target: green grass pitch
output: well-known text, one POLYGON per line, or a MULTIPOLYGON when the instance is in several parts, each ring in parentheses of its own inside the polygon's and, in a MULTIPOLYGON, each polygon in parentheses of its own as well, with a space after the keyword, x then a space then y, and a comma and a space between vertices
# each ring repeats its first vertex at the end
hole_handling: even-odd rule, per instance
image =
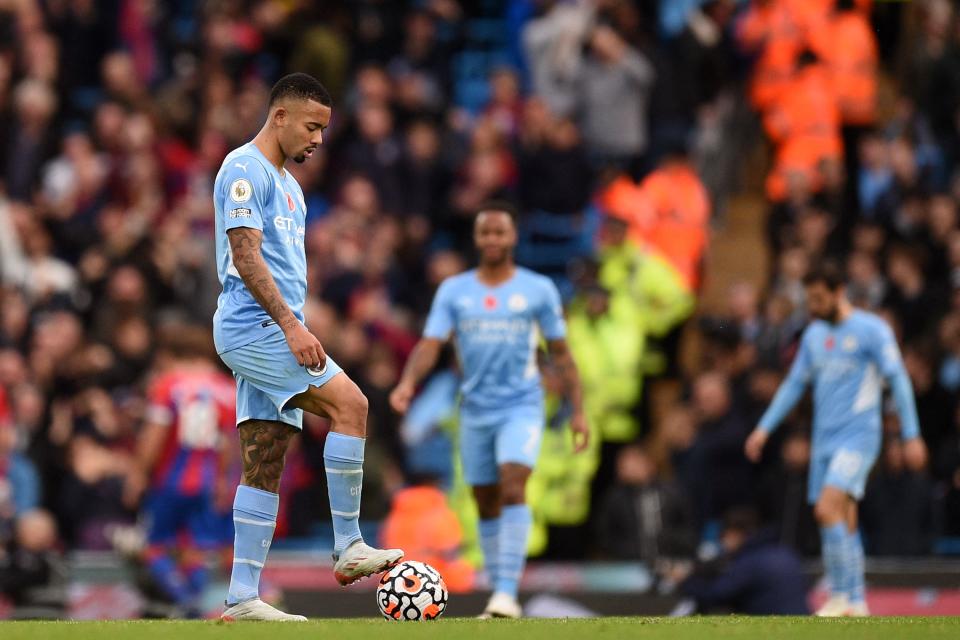
POLYGON ((320 639, 341 640, 366 639, 385 640, 415 638, 446 640, 461 638, 495 638, 499 640, 617 640, 621 638, 641 638, 645 640, 711 640, 715 639, 800 640, 871 640, 960 639, 960 618, 871 618, 849 619, 727 617, 661 618, 610 618, 563 620, 529 619, 517 621, 455 618, 426 623, 398 623, 375 619, 320 619, 304 623, 238 623, 159 621, 64 622, 0 622, 0 638, 7 640, 156 640, 162 639, 193 640, 295 640, 320 639))

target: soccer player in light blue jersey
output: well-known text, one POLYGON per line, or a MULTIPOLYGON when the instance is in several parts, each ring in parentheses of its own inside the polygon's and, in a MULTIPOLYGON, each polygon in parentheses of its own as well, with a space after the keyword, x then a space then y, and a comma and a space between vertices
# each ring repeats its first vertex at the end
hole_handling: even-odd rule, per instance
POLYGON ((745 453, 750 460, 758 462, 769 435, 787 415, 803 395, 808 384, 812 384, 814 412, 808 496, 821 529, 824 564, 832 595, 816 614, 823 616, 869 615, 864 588, 864 553, 857 526, 857 503, 863 496, 867 477, 879 453, 883 438, 881 408, 883 380, 888 382, 899 413, 901 435, 908 464, 914 468, 924 467, 927 451, 920 436, 913 391, 892 330, 879 316, 854 308, 846 297, 840 271, 827 264, 812 271, 805 279, 808 311, 814 319, 804 332, 798 352, 789 373, 757 427, 746 440, 745 453))
POLYGON ((494 591, 483 617, 521 617, 521 608, 517 600, 519 580, 524 568, 531 515, 525 500, 525 486, 537 458, 545 419, 537 353, 541 334, 546 340, 550 355, 563 377, 573 411, 571 423, 576 451, 586 449, 589 432, 582 408, 581 389, 577 370, 567 346, 559 292, 548 278, 516 266, 512 258, 517 239, 513 208, 507 203, 490 203, 480 209, 474 224, 474 241, 479 254, 479 268, 446 279, 438 289, 423 332, 390 399, 393 409, 405 413, 419 383, 434 367, 444 343, 453 335, 462 370, 460 418, 460 447, 465 479, 472 487, 480 517, 480 542, 494 591))
POLYGON ((333 360, 327 357, 318 339, 304 326, 303 306, 306 298, 305 203, 300 186, 284 167, 288 158, 302 163, 315 152, 331 119, 331 99, 323 86, 308 74, 296 73, 281 78, 271 91, 267 120, 253 140, 226 155, 214 184, 217 264, 222 289, 213 322, 214 338, 219 355, 234 373, 237 389, 237 420, 244 474, 235 496, 233 512, 235 535, 233 567, 223 620, 306 620, 279 611, 259 599, 259 579, 272 540, 279 504, 278 492, 285 454, 291 437, 301 430, 303 410, 330 418, 332 426, 325 443, 324 458, 335 538, 335 578, 344 585, 394 566, 403 558, 402 550, 376 550, 363 542, 358 525, 368 400, 333 360))

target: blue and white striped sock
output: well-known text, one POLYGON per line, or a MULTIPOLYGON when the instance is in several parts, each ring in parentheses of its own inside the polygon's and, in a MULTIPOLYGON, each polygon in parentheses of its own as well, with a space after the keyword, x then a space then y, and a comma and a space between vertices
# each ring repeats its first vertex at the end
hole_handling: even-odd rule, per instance
POLYGON ((531 511, 526 504, 504 506, 502 510, 500 522, 499 548, 495 591, 505 593, 517 598, 520 579, 524 569, 526 558, 527 543, 532 521, 531 511))
POLYGON ((338 558, 340 553, 356 541, 362 539, 359 527, 359 519, 361 499, 365 439, 333 432, 327 435, 324 450, 324 461, 328 487, 328 492, 334 531, 334 553, 338 558))
POLYGON ((830 586, 831 594, 835 596, 848 593, 849 586, 846 579, 845 562, 845 552, 847 533, 845 524, 839 523, 828 527, 821 527, 822 545, 822 553, 826 576, 830 586))
POLYGON ((491 588, 495 587, 498 575, 497 568, 499 560, 500 517, 495 518, 485 519, 479 520, 479 541, 484 557, 484 565, 489 581, 491 588))
POLYGON ((235 536, 233 565, 227 600, 228 606, 259 597, 259 583, 261 572, 267 557, 275 529, 280 497, 276 494, 240 484, 237 489, 233 509, 235 536))
POLYGON ((849 598, 852 604, 859 604, 865 602, 865 579, 864 575, 865 567, 864 551, 862 541, 858 530, 847 534, 848 541, 847 570, 847 578, 849 586, 849 598))

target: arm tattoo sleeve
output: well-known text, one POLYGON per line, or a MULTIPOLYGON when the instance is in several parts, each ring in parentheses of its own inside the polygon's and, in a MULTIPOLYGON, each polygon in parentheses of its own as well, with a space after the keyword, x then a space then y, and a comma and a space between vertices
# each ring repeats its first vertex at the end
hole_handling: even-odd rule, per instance
POLYGON ((255 299, 274 321, 283 329, 287 329, 299 322, 282 296, 260 252, 262 232, 256 229, 241 227, 228 230, 228 234, 233 262, 244 283, 255 299))
POLYGON ((574 409, 578 411, 582 409, 582 391, 577 368, 565 340, 560 339, 549 341, 549 349, 552 361, 564 383, 566 394, 574 409))

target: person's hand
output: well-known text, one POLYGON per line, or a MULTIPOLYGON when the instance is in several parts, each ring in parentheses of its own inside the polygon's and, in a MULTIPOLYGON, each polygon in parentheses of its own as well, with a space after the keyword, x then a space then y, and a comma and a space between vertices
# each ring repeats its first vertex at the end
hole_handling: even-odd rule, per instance
POLYGON ((570 428, 573 435, 574 449, 574 453, 579 453, 587 449, 590 439, 590 434, 589 425, 582 411, 578 411, 573 414, 570 423, 570 428))
POLYGON ((415 391, 414 385, 401 381, 394 389, 391 393, 389 399, 390 404, 394 411, 400 414, 405 414, 408 410, 414 395, 415 391))
POLYGON ((746 456, 751 462, 756 463, 760 461, 763 449, 768 439, 768 433, 760 428, 756 428, 749 436, 745 443, 744 451, 746 456))
POLYGON ((303 324, 298 321, 288 329, 284 329, 284 333, 288 346, 300 365, 310 368, 324 369, 326 365, 326 354, 320 342, 313 334, 309 332, 303 324))
POLYGON ((909 468, 917 472, 926 466, 928 454, 924 441, 919 437, 915 437, 904 441, 903 446, 904 459, 909 468))

